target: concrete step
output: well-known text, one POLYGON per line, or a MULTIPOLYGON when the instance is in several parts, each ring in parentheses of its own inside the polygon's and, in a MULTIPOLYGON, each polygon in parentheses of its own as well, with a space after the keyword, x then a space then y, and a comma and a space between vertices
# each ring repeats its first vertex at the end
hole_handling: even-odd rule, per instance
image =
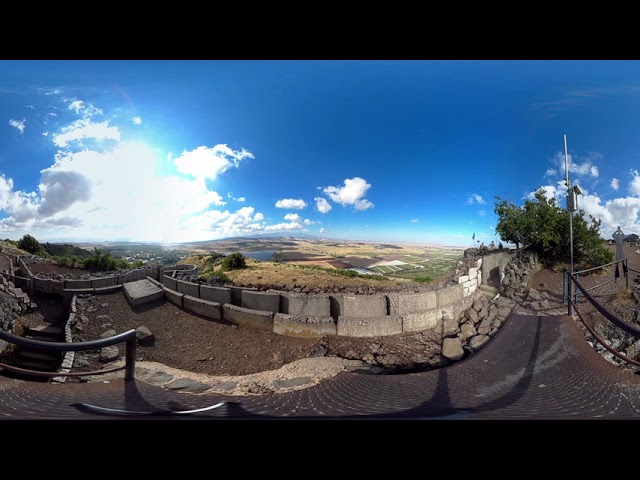
POLYGON ((23 349, 17 354, 21 359, 30 360, 36 360, 60 365, 61 361, 61 355, 53 352, 48 352, 37 350, 27 349, 23 349))

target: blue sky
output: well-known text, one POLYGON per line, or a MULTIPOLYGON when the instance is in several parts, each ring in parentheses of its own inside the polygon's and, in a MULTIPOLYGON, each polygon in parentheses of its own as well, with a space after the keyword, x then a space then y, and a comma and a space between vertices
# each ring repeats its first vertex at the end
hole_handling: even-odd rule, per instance
POLYGON ((463 246, 473 245, 472 236, 488 244, 495 239, 494 197, 499 196, 521 205, 532 192, 543 186, 564 205, 564 134, 568 141, 571 183, 580 185, 579 207, 602 221, 602 235, 608 239, 619 224, 625 233, 640 233, 640 61, 483 60, 367 61, 131 61, 11 61, 0 61, 0 238, 18 239, 27 232, 42 241, 66 239, 176 242, 205 240, 256 233, 305 233, 340 239, 419 242, 463 246))

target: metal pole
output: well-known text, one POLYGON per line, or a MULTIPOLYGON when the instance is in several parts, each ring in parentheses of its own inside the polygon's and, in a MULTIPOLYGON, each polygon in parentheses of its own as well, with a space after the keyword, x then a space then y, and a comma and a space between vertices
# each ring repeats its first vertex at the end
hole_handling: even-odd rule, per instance
POLYGON ((565 163, 566 182, 567 190, 567 207, 569 211, 570 217, 569 221, 570 223, 570 272, 573 276, 574 268, 573 245, 573 230, 572 226, 573 210, 572 206, 569 201, 569 195, 572 195, 569 177, 568 155, 567 142, 567 137, 565 133, 564 136, 565 163))
POLYGON ((136 348, 136 343, 137 339, 134 333, 126 342, 125 372, 125 381, 130 381, 135 379, 136 348))

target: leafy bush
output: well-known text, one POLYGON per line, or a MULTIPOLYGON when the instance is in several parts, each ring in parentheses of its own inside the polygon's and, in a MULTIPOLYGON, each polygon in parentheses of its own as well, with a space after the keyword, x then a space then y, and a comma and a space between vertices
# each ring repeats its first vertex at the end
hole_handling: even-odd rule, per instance
POLYGON ((223 269, 228 270, 240 269, 246 267, 246 259, 241 253, 237 252, 229 255, 225 257, 222 263, 223 269))
POLYGON ((129 268, 129 264, 126 260, 113 258, 110 251, 106 251, 96 248, 94 248, 92 255, 84 260, 84 268, 93 271, 110 271, 129 268))
POLYGON ((35 255, 38 255, 44 252, 43 246, 38 242, 36 238, 26 233, 17 243, 17 247, 28 252, 35 255))
POLYGON ((222 269, 212 271, 206 275, 209 283, 221 285, 228 284, 233 284, 233 281, 226 275, 222 269))

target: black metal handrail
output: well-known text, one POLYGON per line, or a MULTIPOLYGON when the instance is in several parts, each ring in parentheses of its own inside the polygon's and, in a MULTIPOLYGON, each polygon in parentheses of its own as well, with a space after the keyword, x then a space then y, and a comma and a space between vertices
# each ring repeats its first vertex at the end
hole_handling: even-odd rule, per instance
MULTIPOLYGON (((593 296, 588 293, 588 289, 582 286, 574 275, 568 275, 570 280, 569 285, 574 284, 597 311, 603 315, 608 320, 615 325, 636 338, 640 338, 640 328, 621 319, 608 310, 596 300, 593 296)), ((571 288, 569 288, 568 302, 569 308, 569 315, 571 315, 571 306, 575 310, 579 319, 595 339, 599 343, 607 350, 619 358, 633 365, 640 366, 640 363, 618 352, 606 343, 603 339, 598 336, 593 328, 591 328, 577 309, 577 306, 572 297, 571 292, 571 288)))
MULTIPOLYGON (((132 329, 108 338, 82 342, 53 342, 31 339, 23 337, 4 331, 0 330, 0 339, 4 340, 10 343, 27 347, 58 352, 94 350, 124 342, 126 345, 125 366, 101 372, 94 372, 84 373, 84 375, 110 372, 125 369, 125 381, 134 380, 135 374, 136 330, 132 329)), ((63 376, 75 376, 76 374, 53 372, 41 372, 22 369, 18 369, 22 372, 27 372, 35 375, 52 377, 63 376)))

